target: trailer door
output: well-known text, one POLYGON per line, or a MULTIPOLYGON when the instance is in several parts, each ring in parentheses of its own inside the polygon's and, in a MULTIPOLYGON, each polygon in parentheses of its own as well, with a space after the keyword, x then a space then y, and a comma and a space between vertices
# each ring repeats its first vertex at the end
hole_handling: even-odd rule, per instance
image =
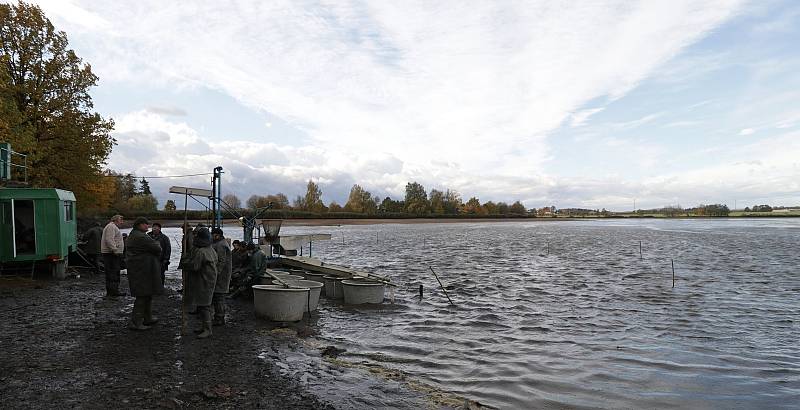
POLYGON ((14 223, 14 199, 9 200, 0 200, 0 261, 7 261, 16 257, 16 239, 14 223))

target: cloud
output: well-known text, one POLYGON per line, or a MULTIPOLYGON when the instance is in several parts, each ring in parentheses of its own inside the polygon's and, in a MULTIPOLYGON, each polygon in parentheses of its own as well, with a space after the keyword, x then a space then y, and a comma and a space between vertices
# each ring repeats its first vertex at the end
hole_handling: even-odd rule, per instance
MULTIPOLYGON (((666 63, 738 13, 741 1, 603 1, 550 7, 545 3, 440 3, 342 2, 312 5, 293 1, 220 3, 209 1, 186 4, 151 1, 128 3, 89 0, 41 4, 58 27, 69 32, 71 44, 101 78, 101 87, 144 85, 177 92, 196 87, 209 88, 236 98, 242 105, 277 119, 270 132, 287 125, 309 136, 305 143, 243 142, 231 137, 211 140, 185 122, 178 111, 160 108, 124 113, 117 120, 115 136, 120 142, 110 161, 112 168, 165 175, 202 172, 222 163, 226 170, 226 186, 240 194, 283 192, 291 196, 310 178, 320 181, 327 196, 340 202, 354 182, 382 195, 402 196, 404 183, 415 180, 430 188, 451 188, 489 200, 550 201, 558 198, 586 202, 626 197, 625 190, 638 189, 640 183, 548 176, 545 165, 552 156, 550 136, 562 124, 579 127, 644 81, 657 76, 666 63), (101 24, 75 17, 82 10, 109 23, 101 24)), ((648 125, 663 115, 664 111, 613 124, 620 131, 648 125)), ((641 146, 631 151, 641 154, 640 166, 657 164, 659 147, 641 146)), ((691 67, 676 64, 668 78, 686 78, 691 67)))
POLYGON ((166 107, 150 106, 146 108, 147 112, 172 116, 177 116, 181 117, 189 115, 186 110, 176 107, 166 107))
POLYGON ((739 133, 739 135, 743 136, 752 135, 755 131, 755 129, 751 128, 743 128, 739 133))

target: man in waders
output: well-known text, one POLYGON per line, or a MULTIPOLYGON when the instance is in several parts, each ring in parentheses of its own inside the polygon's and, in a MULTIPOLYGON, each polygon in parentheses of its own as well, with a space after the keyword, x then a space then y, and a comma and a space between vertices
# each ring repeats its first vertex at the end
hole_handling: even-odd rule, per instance
POLYGON ((150 224, 147 219, 140 217, 134 221, 133 228, 127 240, 126 247, 126 262, 131 295, 135 297, 130 328, 134 330, 147 330, 159 320, 152 316, 152 296, 163 294, 163 285, 161 281, 161 265, 160 256, 162 252, 160 244, 146 234, 150 224))
POLYGON ((120 272, 122 255, 124 251, 124 244, 121 231, 119 229, 123 222, 123 215, 114 215, 103 230, 101 241, 101 251, 105 272, 107 296, 110 297, 125 296, 125 294, 119 292, 120 272))
POLYGON ((217 279, 212 301, 214 316, 212 324, 215 326, 221 326, 225 325, 225 297, 229 290, 231 277, 232 267, 231 250, 222 230, 223 229, 217 227, 212 230, 213 243, 212 246, 216 253, 218 258, 217 267, 217 279))
POLYGON ((187 305, 196 306, 202 322, 201 328, 194 331, 200 339, 212 336, 212 318, 211 305, 217 279, 217 255, 211 246, 211 236, 207 228, 203 227, 195 230, 196 234, 193 240, 193 248, 189 258, 186 262, 184 268, 186 272, 186 282, 184 290, 187 305))
POLYGON ((89 260, 92 264, 96 275, 100 273, 100 271, 101 239, 102 241, 103 229, 98 222, 94 222, 91 227, 84 235, 84 239, 86 243, 85 250, 89 260))

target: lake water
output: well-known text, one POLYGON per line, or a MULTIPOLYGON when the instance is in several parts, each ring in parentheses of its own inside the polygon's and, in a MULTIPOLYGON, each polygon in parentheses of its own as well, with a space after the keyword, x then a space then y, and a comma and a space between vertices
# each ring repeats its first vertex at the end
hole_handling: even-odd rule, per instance
POLYGON ((394 304, 352 309, 335 303, 322 303, 317 316, 318 338, 347 350, 346 357, 401 371, 424 383, 499 408, 583 407, 620 408, 799 408, 800 386, 800 219, 590 221, 545 221, 489 223, 401 224, 328 227, 284 227, 282 234, 318 232, 333 234, 333 240, 313 243, 313 255, 327 262, 351 266, 390 277, 397 285, 394 304), (428 267, 436 270, 456 306, 450 306, 428 267), (425 287, 424 297, 417 295, 420 283, 425 287), (674 259, 675 285, 671 276, 674 259))

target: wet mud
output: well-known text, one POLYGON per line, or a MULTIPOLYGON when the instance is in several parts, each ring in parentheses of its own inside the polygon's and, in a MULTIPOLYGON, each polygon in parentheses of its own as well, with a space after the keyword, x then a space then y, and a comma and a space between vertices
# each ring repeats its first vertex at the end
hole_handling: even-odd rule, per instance
MULTIPOLYGON (((277 352, 287 345, 286 338, 272 338, 262 322, 254 319, 249 304, 229 301, 229 325, 215 328, 213 338, 204 340, 180 336, 180 297, 173 284, 167 294, 154 300, 154 313, 162 320, 150 330, 138 332, 127 328, 133 301, 132 297, 104 298, 104 278, 100 275, 56 281, 23 279, 18 277, 0 277, 0 408, 229 408, 322 409, 334 407, 316 397, 294 378, 281 375, 282 368, 263 352, 277 352)), ((128 289, 124 276, 121 290, 128 289)))

